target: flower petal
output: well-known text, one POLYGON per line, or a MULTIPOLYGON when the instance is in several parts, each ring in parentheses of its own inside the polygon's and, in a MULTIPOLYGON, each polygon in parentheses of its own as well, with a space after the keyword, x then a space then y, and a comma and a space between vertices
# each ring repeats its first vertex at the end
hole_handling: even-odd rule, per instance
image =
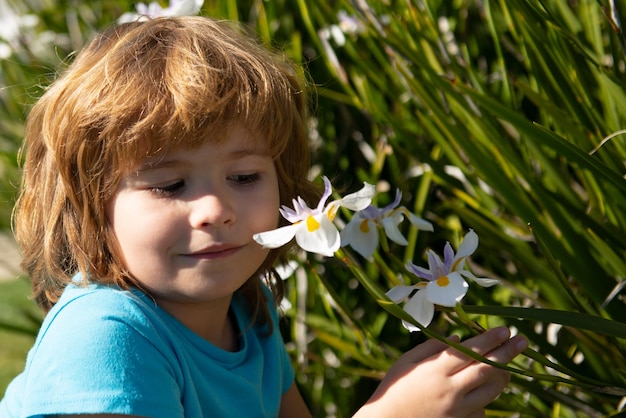
MULTIPOLYGON (((287 220, 292 223, 294 223, 302 220, 300 215, 299 215, 298 211, 292 209, 288 207, 283 205, 280 209, 279 207, 279 213, 287 220)), ((297 204, 297 201, 295 199, 293 200, 294 208, 297 204)))
POLYGON ((327 199, 329 198, 332 193, 332 186, 330 180, 325 176, 323 176, 323 180, 325 188, 324 192, 318 204, 317 208, 317 212, 322 212, 326 203, 327 199))
MULTIPOLYGON (((424 327, 428 326, 433 319, 435 310, 434 306, 435 305, 428 300, 426 291, 418 291, 404 306, 404 310, 415 319, 418 323, 424 327)), ((403 326, 412 332, 421 331, 418 327, 403 320, 403 326)))
POLYGON ((500 283, 500 281, 496 279, 488 278, 480 278, 475 276, 474 274, 467 270, 462 270, 458 272, 463 276, 475 282, 479 285, 483 287, 490 287, 500 283))
POLYGON ((439 277, 439 278, 428 283, 426 290, 428 300, 433 303, 442 306, 453 307, 464 297, 468 290, 468 283, 463 279, 459 273, 453 272, 448 275, 439 277))
POLYGON ((358 211, 362 210, 366 208, 371 204, 371 200, 375 193, 375 187, 372 185, 365 182, 363 188, 356 192, 351 194, 349 194, 342 198, 329 204, 329 207, 336 205, 342 206, 354 211, 358 211))
POLYGON ((433 280, 433 277, 431 271, 422 267, 416 265, 410 262, 408 262, 405 266, 406 269, 418 277, 429 281, 433 280))
POLYGON ((495 279, 474 277, 472 280, 482 287, 490 287, 499 284, 499 280, 495 279))
POLYGON ((295 236, 298 224, 294 224, 286 226, 273 230, 259 233, 253 235, 253 239, 262 246, 266 248, 277 248, 282 246, 287 243, 295 236))
POLYGON ((407 211, 407 214, 409 218, 409 220, 417 229, 425 231, 434 231, 434 227, 433 227, 432 223, 429 222, 419 217, 412 213, 407 211))
POLYGON ((473 254, 477 248, 479 243, 478 236, 471 228, 465 236, 459 248, 454 260, 467 257, 473 254))
POLYGON ((402 195, 400 189, 396 189, 396 193, 394 201, 388 205, 381 209, 381 212, 386 213, 391 211, 399 205, 401 201, 402 195))
POLYGON ((443 252, 444 260, 443 262, 445 267, 445 271, 448 272, 452 271, 453 264, 455 261, 455 256, 454 251, 452 247, 449 242, 446 242, 443 252))
POLYGON ((341 247, 343 247, 351 245, 353 241, 358 240, 360 236, 360 230, 359 232, 360 223, 364 220, 356 213, 352 218, 340 232, 341 243, 341 247))
POLYGON ((430 272, 432 276, 432 280, 434 280, 441 276, 447 275, 451 270, 442 262, 440 257, 432 250, 428 250, 427 255, 429 267, 430 272))
POLYGON ((341 246, 345 246, 349 245, 358 253, 365 258, 371 257, 377 248, 379 239, 378 232, 375 223, 368 219, 363 219, 358 216, 354 216, 352 219, 340 233, 341 241, 341 246))
POLYGON ((297 224, 300 228, 297 229, 295 234, 298 245, 305 251, 319 254, 330 257, 334 255, 334 252, 338 250, 340 246, 340 235, 335 225, 324 215, 322 214, 314 217, 317 228, 311 232, 304 222, 297 224))
POLYGON ((410 286, 402 285, 400 286, 396 286, 389 290, 386 294, 387 297, 395 303, 397 304, 401 302, 407 298, 412 292, 416 290, 416 286, 410 286))
POLYGON ((400 214, 396 214, 389 217, 382 218, 382 224, 386 234, 389 239, 396 243, 400 245, 408 245, 408 242, 399 230, 398 226, 404 217, 400 214))

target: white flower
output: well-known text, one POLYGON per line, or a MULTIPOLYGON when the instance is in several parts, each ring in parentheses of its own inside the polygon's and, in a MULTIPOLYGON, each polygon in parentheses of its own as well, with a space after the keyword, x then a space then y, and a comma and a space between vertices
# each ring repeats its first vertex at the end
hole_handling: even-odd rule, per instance
MULTIPOLYGON (((466 235, 456 254, 448 242, 444 249, 444 261, 430 249, 427 253, 428 257, 429 269, 422 268, 409 262, 406 267, 408 271, 425 280, 414 285, 404 286, 396 286, 387 292, 387 296, 395 303, 400 303, 407 300, 404 310, 412 316, 421 326, 428 326, 434 315, 434 305, 453 307, 466 295, 469 287, 463 276, 482 286, 487 287, 497 284, 498 280, 487 278, 478 278, 469 271, 464 269, 465 260, 475 251, 478 245, 478 235, 471 229, 466 235)), ((410 331, 419 331, 420 329, 413 324, 403 321, 403 325, 410 331)))
POLYGON ((489 278, 481 278, 477 277, 468 270, 464 269, 465 261, 477 249, 479 240, 477 234, 471 229, 465 236, 456 254, 448 241, 444 248, 444 259, 442 263, 440 257, 431 250, 427 251, 429 266, 428 270, 410 263, 407 265, 407 269, 419 277, 431 281, 443 275, 446 275, 452 272, 457 272, 466 278, 471 280, 484 287, 489 287, 498 283, 498 280, 489 278))
POLYGON ((411 223, 419 229, 429 231, 433 231, 433 227, 431 223, 409 212, 407 208, 403 206, 398 207, 402 196, 401 192, 397 189, 395 201, 383 208, 378 208, 371 205, 355 214, 351 220, 341 232, 341 246, 350 246, 365 258, 370 258, 378 246, 379 238, 378 229, 382 226, 388 238, 400 245, 407 245, 408 243, 397 226, 407 217, 411 223))
MULTIPOLYGON (((422 282, 409 286, 396 286, 385 294, 395 303, 400 303, 407 299, 403 309, 410 315, 421 325, 425 327, 429 325, 433 318, 435 309, 435 305, 454 307, 466 295, 469 286, 459 273, 453 272, 445 276, 441 276, 436 280, 426 282, 422 282)), ((408 322, 403 321, 403 325, 410 331, 420 331, 420 328, 408 322)))
POLYGON ((253 239, 266 248, 277 248, 285 244, 295 237, 297 243, 303 250, 331 257, 340 247, 340 234, 333 222, 339 207, 344 207, 356 211, 361 210, 369 205, 374 194, 374 186, 366 183, 360 191, 348 195, 338 200, 333 201, 326 206, 326 202, 332 193, 332 187, 328 178, 323 177, 325 191, 317 207, 313 209, 309 208, 301 197, 293 200, 294 209, 283 206, 280 210, 281 215, 293 224, 270 231, 255 234, 253 239))
POLYGON ((118 19, 118 23, 125 23, 135 21, 142 21, 158 17, 189 16, 198 14, 205 0, 170 0, 169 6, 163 9, 158 2, 154 1, 146 5, 145 3, 139 2, 136 5, 137 13, 128 12, 124 14, 118 19))

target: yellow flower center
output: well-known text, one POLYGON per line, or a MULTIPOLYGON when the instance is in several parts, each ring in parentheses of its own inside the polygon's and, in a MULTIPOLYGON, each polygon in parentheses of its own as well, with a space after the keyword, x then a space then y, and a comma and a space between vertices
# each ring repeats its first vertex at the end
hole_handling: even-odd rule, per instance
POLYGON ((337 205, 330 205, 327 212, 327 216, 331 222, 335 219, 339 206, 337 205))
POLYGON ((448 277, 446 276, 440 276, 437 280, 436 282, 438 286, 443 287, 444 287, 448 286, 450 282, 448 277))
POLYGON ((368 233, 370 229, 369 226, 369 224, 367 220, 363 220, 360 224, 359 228, 362 233, 368 233))
POLYGON ((313 232, 317 230, 320 226, 320 224, 313 216, 309 215, 306 220, 306 223, 307 229, 309 232, 313 232))

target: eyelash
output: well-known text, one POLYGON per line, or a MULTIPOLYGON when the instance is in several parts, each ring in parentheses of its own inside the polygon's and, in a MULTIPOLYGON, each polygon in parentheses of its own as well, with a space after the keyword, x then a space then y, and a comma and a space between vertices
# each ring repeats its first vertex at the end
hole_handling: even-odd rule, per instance
MULTIPOLYGON (((150 191, 160 197, 169 197, 173 195, 185 186, 185 182, 181 180, 173 183, 162 186, 155 186, 150 188, 150 191)), ((228 177, 228 181, 229 180, 240 186, 249 186, 253 185, 259 181, 261 177, 259 173, 251 173, 249 174, 242 174, 232 175, 228 177)))
POLYGON ((150 187, 150 191, 155 194, 162 197, 168 197, 173 195, 185 185, 184 181, 178 181, 164 186, 160 186, 150 187))
POLYGON ((252 185, 259 181, 260 177, 260 173, 251 173, 249 174, 242 174, 232 175, 228 177, 229 179, 239 185, 244 186, 252 185))

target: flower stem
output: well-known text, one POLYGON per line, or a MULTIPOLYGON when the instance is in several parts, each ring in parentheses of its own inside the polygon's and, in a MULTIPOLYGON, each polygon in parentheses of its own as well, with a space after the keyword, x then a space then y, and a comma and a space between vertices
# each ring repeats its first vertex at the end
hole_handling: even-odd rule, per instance
POLYGON ((465 325, 475 334, 481 334, 486 330, 476 322, 472 320, 469 316, 465 311, 460 303, 457 303, 454 308, 454 311, 461 322, 465 325))

